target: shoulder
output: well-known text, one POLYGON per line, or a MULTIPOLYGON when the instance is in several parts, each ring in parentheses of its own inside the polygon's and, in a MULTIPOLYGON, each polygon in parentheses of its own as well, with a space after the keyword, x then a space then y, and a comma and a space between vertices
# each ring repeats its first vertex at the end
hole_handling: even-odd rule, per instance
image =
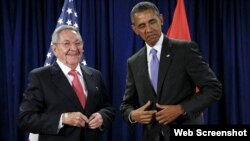
POLYGON ((182 46, 183 46, 191 44, 193 45, 197 45, 197 43, 193 41, 184 40, 171 38, 166 37, 166 40, 169 45, 182 46))
POLYGON ((145 57, 146 53, 146 47, 145 46, 142 48, 130 57, 128 58, 128 62, 133 62, 137 60, 142 57, 145 57))
POLYGON ((30 71, 28 76, 29 80, 38 80, 36 79, 43 80, 48 80, 50 79, 52 75, 51 75, 52 73, 51 72, 52 66, 46 66, 42 67, 39 67, 34 69, 30 71))
POLYGON ((85 73, 97 75, 101 75, 101 72, 98 70, 91 67, 87 66, 81 64, 81 68, 85 73))
POLYGON ((32 76, 34 75, 37 76, 44 78, 48 78, 52 76, 52 75, 56 75, 60 73, 61 73, 63 74, 61 69, 60 68, 57 63, 54 63, 54 64, 47 66, 39 67, 32 70, 31 70, 29 74, 32 76))
POLYGON ((166 40, 167 46, 168 46, 175 49, 188 50, 193 50, 198 51, 198 44, 196 42, 192 41, 182 40, 178 39, 168 38, 166 36, 166 40))
POLYGON ((45 66, 43 67, 39 67, 34 69, 29 72, 32 74, 42 74, 50 72, 52 68, 52 66, 45 66))

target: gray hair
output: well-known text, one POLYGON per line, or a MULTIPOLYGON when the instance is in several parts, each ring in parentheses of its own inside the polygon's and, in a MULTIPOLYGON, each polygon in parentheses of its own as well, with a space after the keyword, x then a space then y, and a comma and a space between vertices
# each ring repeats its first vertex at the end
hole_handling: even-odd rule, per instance
POLYGON ((73 26, 66 25, 62 25, 58 27, 54 30, 54 31, 52 35, 51 44, 52 45, 57 42, 58 42, 60 33, 63 31, 67 30, 71 30, 76 32, 82 42, 82 38, 80 33, 77 28, 76 28, 73 26))
POLYGON ((154 13, 155 14, 159 16, 160 14, 158 8, 155 6, 156 5, 150 2, 144 2, 146 1, 142 2, 141 2, 135 5, 132 9, 130 13, 131 22, 134 23, 134 14, 136 13, 143 12, 147 10, 151 9, 154 13))

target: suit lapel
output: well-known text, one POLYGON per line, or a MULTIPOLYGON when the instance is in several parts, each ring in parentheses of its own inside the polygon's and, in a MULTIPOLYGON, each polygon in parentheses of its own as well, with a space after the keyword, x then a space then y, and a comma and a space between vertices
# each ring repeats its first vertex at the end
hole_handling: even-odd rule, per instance
POLYGON ((97 89, 98 91, 98 87, 94 84, 96 83, 92 83, 96 80, 93 77, 93 73, 88 69, 82 65, 81 66, 82 73, 83 75, 83 79, 85 83, 86 88, 88 92, 87 98, 86 100, 86 104, 85 108, 86 112, 87 115, 89 110, 90 110, 89 108, 93 107, 90 105, 96 102, 93 100, 97 100, 94 98, 92 98, 94 93, 96 92, 93 92, 97 89))
POLYGON ((160 61, 159 70, 157 90, 157 93, 160 94, 161 92, 162 86, 163 88, 163 83, 169 67, 171 64, 173 54, 171 52, 172 47, 169 43, 169 40, 166 38, 164 38, 162 46, 160 61))
POLYGON ((149 76, 147 60, 147 51, 146 47, 143 47, 143 51, 139 54, 138 61, 137 65, 140 71, 137 71, 141 73, 141 77, 139 78, 142 78, 143 89, 145 94, 147 94, 143 96, 146 96, 146 99, 154 100, 156 97, 156 95, 152 84, 149 76))
POLYGON ((79 100, 70 84, 60 68, 57 63, 54 63, 52 67, 51 75, 53 77, 51 78, 53 82, 60 91, 62 94, 62 95, 67 97, 67 99, 81 111, 83 110, 83 109, 79 100))

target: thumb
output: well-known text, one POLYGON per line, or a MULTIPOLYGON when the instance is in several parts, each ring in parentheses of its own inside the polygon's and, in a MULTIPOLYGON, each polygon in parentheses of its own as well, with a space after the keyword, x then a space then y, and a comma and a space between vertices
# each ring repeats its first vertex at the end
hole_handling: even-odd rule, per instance
POLYGON ((156 103, 156 107, 160 109, 163 109, 167 107, 163 105, 161 105, 158 103, 156 103))
POLYGON ((144 111, 146 109, 151 105, 151 101, 148 101, 146 104, 141 107, 144 111))

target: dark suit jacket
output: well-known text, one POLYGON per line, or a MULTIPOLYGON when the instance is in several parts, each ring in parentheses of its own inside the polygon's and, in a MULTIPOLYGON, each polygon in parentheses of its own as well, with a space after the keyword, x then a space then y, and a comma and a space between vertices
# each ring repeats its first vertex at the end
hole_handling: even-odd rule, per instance
MULTIPOLYGON (((162 46, 159 69, 157 94, 155 93, 149 77, 147 62, 146 46, 144 47, 131 57, 128 60, 126 84, 126 88, 124 97, 120 107, 121 114, 125 121, 132 125, 128 120, 129 114, 131 111, 140 107, 150 100, 154 104, 148 109, 156 109, 155 103, 170 105, 181 104, 187 114, 179 117, 170 124, 203 124, 202 118, 200 113, 212 103, 220 98, 222 93, 221 90, 221 84, 217 79, 215 75, 208 65, 203 59, 198 50, 197 44, 193 42, 189 42, 164 38, 162 46), (200 89, 199 94, 195 94, 195 88, 197 85, 200 89)), ((144 125, 144 141, 158 141, 159 134, 163 133, 167 138, 169 135, 169 130, 167 125, 159 125, 155 120, 150 123, 152 124, 144 125)))
POLYGON ((57 63, 56 63, 51 66, 38 68, 30 72, 29 77, 29 82, 28 87, 24 93, 22 102, 20 106, 19 117, 19 124, 21 128, 26 130, 30 132, 39 133, 39 141, 100 141, 102 132, 98 129, 93 130, 86 127, 82 128, 75 127, 64 125, 65 126, 58 131, 59 122, 61 114, 65 112, 75 112, 80 111, 89 118, 90 115, 95 112, 99 112, 103 118, 103 128, 106 129, 111 123, 114 118, 114 110, 109 101, 103 81, 101 77, 101 73, 94 69, 85 66, 81 66, 82 73, 85 81, 88 92, 87 102, 85 109, 82 108, 80 103, 70 84, 60 68, 57 63))

